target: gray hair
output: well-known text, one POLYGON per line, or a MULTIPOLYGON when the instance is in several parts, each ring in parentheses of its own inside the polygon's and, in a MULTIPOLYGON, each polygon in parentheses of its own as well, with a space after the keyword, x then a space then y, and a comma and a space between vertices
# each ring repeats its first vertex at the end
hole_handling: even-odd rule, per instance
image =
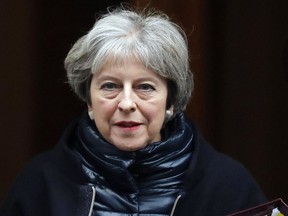
POLYGON ((138 12, 121 8, 117 9, 109 12, 98 19, 91 30, 77 41, 69 52, 65 60, 65 67, 67 71, 68 82, 76 94, 86 103, 91 104, 90 93, 90 84, 92 75, 100 70, 106 62, 108 58, 115 63, 124 63, 124 61, 132 57, 136 58, 142 62, 145 66, 168 80, 168 89, 167 108, 174 105, 174 116, 185 109, 193 90, 193 76, 190 71, 187 39, 185 33, 178 25, 171 21, 168 16, 160 12, 138 12))

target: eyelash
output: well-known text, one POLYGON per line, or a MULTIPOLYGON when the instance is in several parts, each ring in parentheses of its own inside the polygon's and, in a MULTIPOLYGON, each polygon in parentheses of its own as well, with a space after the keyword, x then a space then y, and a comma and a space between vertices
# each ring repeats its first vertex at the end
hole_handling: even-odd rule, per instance
POLYGON ((154 91, 155 89, 152 85, 145 83, 144 84, 140 84, 139 86, 139 90, 140 89, 144 91, 154 91))
MULTIPOLYGON (((112 91, 120 87, 119 86, 119 85, 115 84, 117 83, 110 82, 108 82, 101 85, 100 89, 108 91, 112 91)), ((155 86, 154 88, 153 85, 146 83, 142 83, 144 84, 139 84, 136 88, 136 89, 146 92, 154 91, 155 90, 155 86)))
POLYGON ((105 83, 99 88, 110 91, 115 89, 119 86, 118 85, 112 82, 109 82, 105 83))

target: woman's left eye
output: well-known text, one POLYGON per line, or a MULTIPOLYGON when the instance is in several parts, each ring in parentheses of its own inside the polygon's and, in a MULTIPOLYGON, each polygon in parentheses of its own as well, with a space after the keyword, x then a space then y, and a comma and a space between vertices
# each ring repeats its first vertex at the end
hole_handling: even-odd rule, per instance
POLYGON ((156 89, 150 84, 143 83, 145 84, 140 84, 139 87, 140 90, 147 91, 153 91, 156 89))

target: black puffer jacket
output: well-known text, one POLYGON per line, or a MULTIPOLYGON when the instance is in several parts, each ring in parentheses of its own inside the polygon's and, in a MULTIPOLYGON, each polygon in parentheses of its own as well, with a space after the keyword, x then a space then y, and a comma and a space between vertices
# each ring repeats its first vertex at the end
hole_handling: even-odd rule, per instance
POLYGON ((195 127, 181 113, 171 122, 162 133, 162 141, 151 144, 144 149, 136 152, 124 152, 107 143, 100 137, 94 125, 85 114, 77 121, 68 127, 58 145, 53 149, 34 158, 19 176, 0 211, 0 216, 43 216, 47 215, 60 216, 103 216, 110 215, 115 216, 158 215, 191 216, 216 215, 223 216, 267 201, 251 176, 241 164, 216 151, 200 137, 195 127))

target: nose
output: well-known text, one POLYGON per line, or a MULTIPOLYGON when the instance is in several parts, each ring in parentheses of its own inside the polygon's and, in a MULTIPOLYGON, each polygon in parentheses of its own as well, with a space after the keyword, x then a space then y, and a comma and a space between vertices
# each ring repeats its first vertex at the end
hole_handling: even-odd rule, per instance
POLYGON ((121 95, 121 96, 120 100, 118 104, 118 108, 120 111, 130 113, 128 112, 133 112, 135 111, 137 106, 136 105, 135 100, 133 98, 133 93, 132 91, 128 89, 124 89, 121 95))

